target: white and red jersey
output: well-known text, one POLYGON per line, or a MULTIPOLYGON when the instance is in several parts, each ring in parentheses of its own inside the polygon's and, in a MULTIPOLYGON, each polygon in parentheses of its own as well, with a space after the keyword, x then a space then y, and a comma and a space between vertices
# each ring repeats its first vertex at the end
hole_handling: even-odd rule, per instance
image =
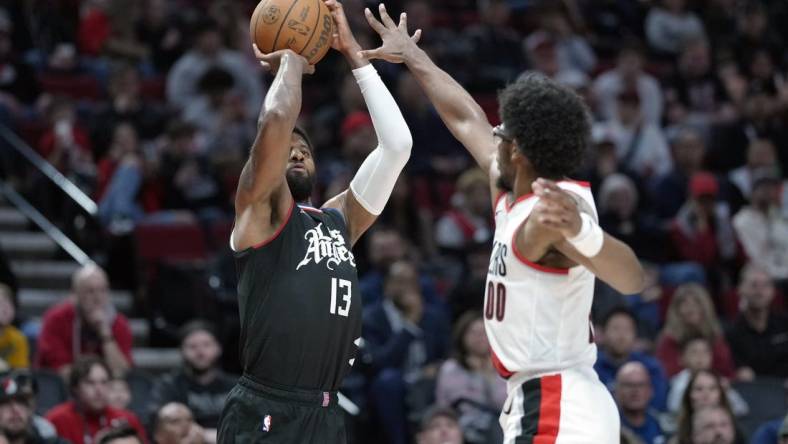
MULTIPOLYGON (((594 290, 595 276, 583 266, 576 266, 570 269, 553 269, 526 260, 516 249, 515 236, 522 228, 538 200, 534 194, 523 196, 512 202, 510 194, 502 194, 495 203, 495 224, 494 245, 489 267, 484 307, 485 327, 491 345, 493 364, 505 379, 519 372, 533 376, 555 373, 579 366, 593 366, 597 357, 597 350, 593 340, 593 331, 589 318, 594 290)), ((561 181, 558 186, 583 199, 593 210, 594 218, 598 219, 592 193, 586 182, 561 181)))

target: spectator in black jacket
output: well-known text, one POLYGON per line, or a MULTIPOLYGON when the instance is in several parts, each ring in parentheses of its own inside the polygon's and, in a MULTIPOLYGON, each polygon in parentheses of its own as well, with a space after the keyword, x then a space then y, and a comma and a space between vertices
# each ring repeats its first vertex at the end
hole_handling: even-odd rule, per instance
POLYGON ((737 379, 748 381, 758 376, 788 377, 788 320, 784 315, 771 312, 770 308, 776 292, 775 284, 767 272, 751 263, 742 270, 738 289, 740 300, 740 313, 738 318, 727 332, 727 337, 737 369, 737 379))
POLYGON ((222 350, 212 326, 202 321, 193 321, 183 326, 181 336, 181 350, 183 358, 183 366, 164 376, 154 385, 149 413, 154 414, 162 406, 171 402, 179 402, 189 407, 197 423, 207 429, 215 429, 217 425, 227 395, 235 384, 236 379, 222 372, 218 365, 222 350))
POLYGON ((406 423, 406 398, 411 388, 426 380, 434 380, 440 360, 445 357, 448 349, 449 325, 443 314, 423 302, 416 267, 411 262, 401 261, 391 265, 384 283, 384 300, 368 309, 363 315, 364 361, 373 368, 374 375, 370 387, 370 401, 376 410, 391 444, 403 444, 407 442, 406 423))

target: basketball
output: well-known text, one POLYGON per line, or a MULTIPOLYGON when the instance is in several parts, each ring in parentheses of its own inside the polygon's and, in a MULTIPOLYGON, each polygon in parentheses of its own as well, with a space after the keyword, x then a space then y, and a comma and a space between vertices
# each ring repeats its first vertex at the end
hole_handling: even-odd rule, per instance
POLYGON ((281 49, 290 49, 306 58, 310 64, 315 64, 323 58, 331 46, 331 40, 334 29, 334 23, 329 10, 322 0, 262 0, 255 9, 252 15, 250 23, 250 33, 252 42, 256 44, 260 51, 267 54, 281 49))

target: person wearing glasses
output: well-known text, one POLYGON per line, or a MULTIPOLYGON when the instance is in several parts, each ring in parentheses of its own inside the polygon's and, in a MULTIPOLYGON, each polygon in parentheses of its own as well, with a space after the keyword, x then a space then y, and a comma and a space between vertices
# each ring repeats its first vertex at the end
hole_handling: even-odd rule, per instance
POLYGON ((589 185, 568 179, 580 165, 590 141, 590 121, 588 108, 574 92, 538 74, 526 74, 499 94, 501 124, 493 129, 481 107, 457 82, 437 67, 416 44, 421 32, 409 35, 404 15, 396 25, 381 4, 379 22, 368 8, 365 13, 370 26, 382 37, 382 47, 360 53, 363 57, 406 64, 454 136, 461 142, 488 175, 496 225, 484 299, 485 328, 491 344, 493 362, 500 375, 508 380, 508 395, 500 419, 506 441, 594 443, 618 442, 620 435, 619 415, 612 397, 593 370, 597 352, 589 319, 596 276, 624 294, 641 292, 644 285, 644 271, 630 248, 602 231, 589 185))

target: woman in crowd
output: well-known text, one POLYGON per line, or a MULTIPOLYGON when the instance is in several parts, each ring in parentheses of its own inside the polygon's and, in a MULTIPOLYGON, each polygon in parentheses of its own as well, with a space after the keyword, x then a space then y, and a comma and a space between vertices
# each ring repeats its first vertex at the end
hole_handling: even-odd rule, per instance
POLYGON ((733 378, 735 370, 731 353, 723 334, 708 293, 705 288, 700 285, 692 283, 678 287, 669 306, 665 326, 657 342, 656 355, 663 365, 669 378, 675 375, 683 368, 680 363, 681 349, 681 344, 693 336, 701 336, 707 339, 712 345, 713 356, 712 363, 712 369, 723 377, 733 378))
POLYGON ((460 415, 460 422, 467 442, 478 442, 497 419, 497 413, 503 405, 507 395, 505 381, 497 375, 490 358, 490 346, 485 332, 482 314, 472 310, 459 317, 453 332, 453 357, 444 362, 438 373, 436 393, 437 405, 456 408, 460 415))
MULTIPOLYGON (((692 444, 692 423, 695 412, 707 407, 719 407, 724 409, 734 418, 728 399, 724 394, 723 380, 712 371, 703 370, 693 374, 682 399, 681 409, 678 416, 678 423, 676 435, 667 444, 692 444)), ((737 429, 735 444, 743 444, 744 440, 738 427, 737 429)))

